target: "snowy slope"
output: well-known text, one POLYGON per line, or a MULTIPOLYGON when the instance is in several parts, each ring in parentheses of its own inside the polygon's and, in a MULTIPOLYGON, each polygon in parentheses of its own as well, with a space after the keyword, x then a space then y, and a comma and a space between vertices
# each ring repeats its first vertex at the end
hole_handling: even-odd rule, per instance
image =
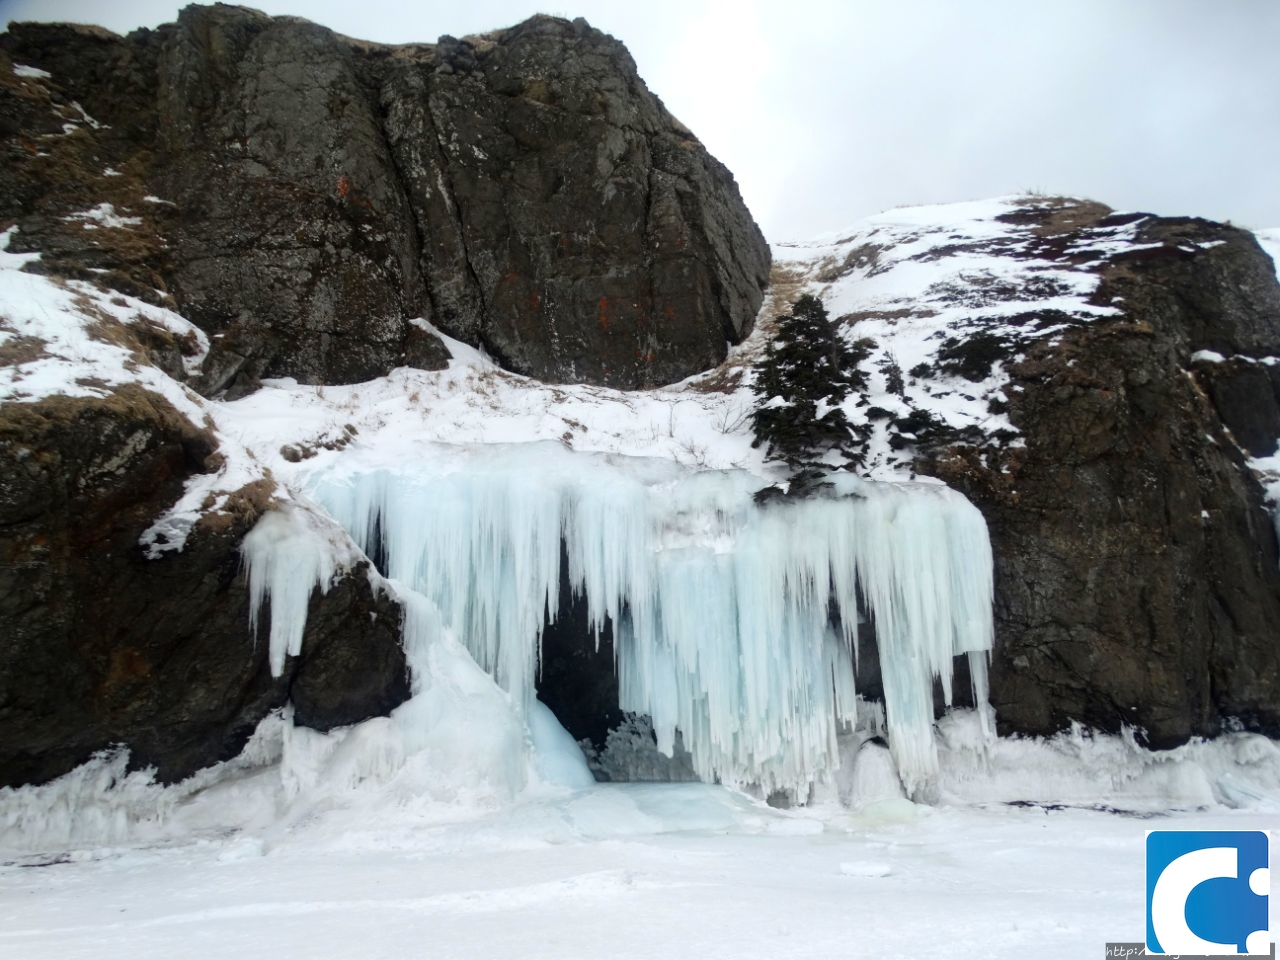
MULTIPOLYGON (((535 804, 467 824, 425 825, 412 834, 371 825, 367 832, 316 838, 257 832, 190 845, 78 852, 70 861, 35 869, 0 865, 0 903, 8 918, 0 932, 0 954, 11 957, 104 960, 147 957, 253 960, 305 957, 315 960, 392 960, 409 957, 547 960, 785 956, 803 958, 948 956, 1017 960, 1029 956, 1074 960, 1104 956, 1106 941, 1141 942, 1144 929, 1144 833, 1146 829, 1242 830, 1275 827, 1275 815, 1217 809, 1149 819, 1082 810, 1002 807, 880 809, 862 816, 819 819, 750 807, 719 789, 690 784, 603 788, 571 802, 535 804)), ((1270 897, 1270 929, 1278 928, 1280 906, 1270 897)), ((1273 833, 1271 863, 1279 853, 1273 833)))
POLYGON ((1121 217, 1115 225, 1079 228, 1074 223, 1092 211, 1086 201, 1008 197, 985 201, 895 209, 869 218, 847 230, 808 242, 775 245, 776 262, 796 292, 811 292, 822 299, 849 339, 871 340, 868 395, 845 404, 852 422, 872 422, 874 429, 867 463, 873 477, 910 474, 914 441, 936 425, 977 446, 1020 444, 1021 440, 1003 412, 1007 407, 1005 361, 1018 355, 1020 345, 1119 312, 1115 306, 1097 302, 1098 268, 1105 255, 1134 247, 1135 219, 1121 217), (1057 231, 1029 222, 1024 213, 1039 208, 1060 208, 1057 231))

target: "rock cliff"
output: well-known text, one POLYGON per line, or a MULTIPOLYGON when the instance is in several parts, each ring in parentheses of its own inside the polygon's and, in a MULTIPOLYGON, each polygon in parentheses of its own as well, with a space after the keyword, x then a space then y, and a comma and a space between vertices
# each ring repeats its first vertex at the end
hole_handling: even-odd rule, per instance
POLYGON ((419 317, 495 356, 506 368, 554 382, 584 382, 631 388, 674 382, 718 363, 753 323, 767 277, 770 252, 728 173, 646 88, 623 44, 584 23, 542 16, 486 36, 394 47, 352 41, 306 21, 220 5, 186 7, 176 23, 119 37, 98 29, 52 24, 15 24, 0 40, 3 55, 51 76, 16 78, 4 64, 7 175, 0 191, 0 219, 20 225, 17 249, 44 249, 47 269, 74 273, 97 269, 106 282, 171 298, 178 311, 217 338, 198 385, 206 394, 249 389, 262 376, 292 376, 309 383, 350 383, 377 377, 402 364, 430 368, 444 362, 437 342, 408 321, 419 317), (136 223, 127 244, 84 233, 76 214, 105 200, 136 223))
POLYGON ((1280 551, 1261 487, 1247 460, 1277 452, 1277 359, 1280 355, 1280 293, 1275 266, 1247 231, 1201 220, 1145 217, 1137 223, 1135 243, 1102 266, 1098 300, 1119 305, 1120 315, 1033 346, 1011 362, 1010 419, 1027 438, 1026 447, 974 471, 970 456, 959 473, 946 453, 927 467, 966 490, 988 516, 997 560, 999 642, 993 666, 994 705, 1006 730, 1037 733, 1060 729, 1073 719, 1110 731, 1131 723, 1153 747, 1170 747, 1194 735, 1211 736, 1234 724, 1280 736, 1280 551), (1226 363, 1205 361, 1203 350, 1225 355, 1226 363))
MULTIPOLYGON (((266 643, 251 635, 241 553, 245 536, 272 505, 305 494, 327 466, 370 471, 441 447, 540 441, 591 454, 659 457, 691 467, 769 473, 749 441, 750 359, 768 343, 769 327, 751 332, 772 258, 728 174, 648 91, 622 45, 582 23, 541 16, 496 34, 395 48, 357 42, 300 20, 219 5, 187 8, 176 23, 123 38, 86 26, 19 24, 0 43, 0 647, 0 785, 48 780, 114 743, 171 780, 235 753, 267 711, 292 702, 296 722, 323 729, 387 713, 410 694, 399 636, 403 610, 359 557, 311 597, 302 651, 272 677, 266 643), (651 389, 708 370, 678 390, 651 389)), ((1280 547, 1265 488, 1280 438, 1280 291, 1273 264, 1248 232, 1200 220, 1116 213, 1094 202, 1036 197, 889 212, 836 239, 779 251, 772 301, 779 309, 805 289, 823 296, 848 339, 867 341, 867 390, 847 411, 871 436, 866 468, 878 479, 934 476, 963 491, 986 515, 995 552, 997 633, 990 690, 1002 732, 1046 735, 1077 721, 1106 730, 1135 726, 1154 748, 1238 726, 1280 736, 1280 547)), ((602 739, 619 719, 609 631, 598 648, 580 599, 564 592, 560 622, 548 625, 539 690, 576 734, 602 739)), ((858 656, 862 692, 875 694, 878 674, 869 626, 858 656)))
POLYGON ((1265 464, 1280 444, 1280 286, 1273 261, 1245 230, 1204 220, 1115 213, 1101 204, 1067 198, 1029 197, 886 212, 835 243, 786 248, 779 284, 818 291, 833 305, 848 338, 872 340, 871 388, 857 413, 875 425, 870 467, 892 477, 908 470, 935 477, 965 492, 987 517, 995 559, 997 633, 991 676, 992 701, 1003 733, 1050 734, 1077 721, 1098 729, 1136 728, 1149 746, 1165 747, 1238 726, 1280 735, 1280 548, 1262 481, 1275 482, 1265 464))
POLYGON ((291 701, 301 723, 325 729, 384 713, 409 696, 400 635, 401 609, 357 570, 312 601, 303 656, 289 660, 281 677, 270 676, 266 645, 247 629, 248 596, 241 573, 239 543, 270 504, 273 483, 250 483, 190 530, 184 549, 149 559, 140 543, 146 530, 182 493, 184 482, 217 466, 216 439, 155 394, 128 384, 100 399, 59 396, 0 407, 0 674, 0 785, 43 781, 65 772, 98 750, 125 743, 136 766, 154 766, 162 780, 177 779, 238 752, 264 714, 291 701))
POLYGON ((169 780, 234 754, 266 711, 292 702, 297 722, 323 729, 386 713, 408 696, 398 606, 357 566, 313 598, 302 653, 272 678, 265 646, 246 629, 249 599, 242 574, 241 542, 280 491, 269 470, 249 469, 249 482, 207 497, 180 550, 147 551, 148 530, 195 484, 218 486, 245 454, 176 395, 245 396, 266 376, 322 385, 367 381, 400 366, 441 369, 449 356, 430 324, 486 351, 510 369, 550 380, 637 387, 672 382, 715 364, 751 327, 768 274, 769 252, 727 172, 645 87, 623 45, 583 23, 544 17, 486 36, 391 48, 352 40, 302 20, 218 5, 186 7, 176 23, 120 37, 93 26, 18 23, 0 37, 0 224, 7 249, 75 300, 51 321, 105 343, 125 360, 110 376, 72 346, 60 353, 43 318, 0 316, 5 403, 0 409, 0 726, 0 785, 45 780, 117 743, 169 780), (32 387, 31 365, 69 363, 63 387, 32 387), (146 304, 176 311, 197 329, 141 320, 146 304))

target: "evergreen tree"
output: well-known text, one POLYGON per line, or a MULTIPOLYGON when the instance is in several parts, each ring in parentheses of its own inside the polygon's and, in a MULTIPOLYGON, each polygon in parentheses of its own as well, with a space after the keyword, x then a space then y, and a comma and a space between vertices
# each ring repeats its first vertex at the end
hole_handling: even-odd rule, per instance
POLYGON ((847 464, 861 465, 868 426, 853 427, 840 407, 853 390, 865 387, 865 376, 857 366, 869 354, 864 342, 849 347, 838 334, 821 301, 808 293, 795 301, 789 314, 778 319, 778 333, 755 368, 753 391, 760 402, 753 413, 754 444, 766 444, 770 456, 789 466, 791 494, 802 494, 812 489, 831 467, 829 454, 834 450, 847 464))

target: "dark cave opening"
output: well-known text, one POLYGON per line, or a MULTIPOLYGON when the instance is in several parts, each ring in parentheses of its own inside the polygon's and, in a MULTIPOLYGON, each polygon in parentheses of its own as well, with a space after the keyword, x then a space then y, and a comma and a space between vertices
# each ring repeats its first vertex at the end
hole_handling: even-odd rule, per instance
POLYGON ((609 732, 626 718, 618 705, 619 689, 614 654, 613 625, 607 619, 597 638, 589 623, 588 605, 585 596, 575 596, 570 583, 567 552, 561 544, 560 594, 555 618, 546 615, 541 642, 541 656, 536 684, 537 696, 555 715, 565 729, 578 741, 588 740, 597 751, 603 749, 609 732))
MULTIPOLYGON (((613 624, 607 620, 597 637, 590 624, 586 597, 575 595, 569 577, 567 553, 562 543, 559 599, 555 616, 546 615, 542 637, 541 656, 536 686, 538 696, 577 742, 589 741, 589 751, 603 752, 608 745, 609 734, 634 719, 619 708, 619 681, 615 661, 613 624)), ((884 703, 884 690, 874 625, 863 613, 858 625, 855 689, 864 700, 884 703)), ((951 707, 975 706, 967 654, 954 660, 951 707)), ((941 682, 934 680, 935 715, 940 716, 946 711, 941 682)), ((660 763, 653 769, 677 771, 687 768, 687 763, 670 766, 660 763)), ((830 626, 838 633, 842 625, 837 621, 830 626)), ((597 776, 603 776, 600 767, 593 763, 597 776)))

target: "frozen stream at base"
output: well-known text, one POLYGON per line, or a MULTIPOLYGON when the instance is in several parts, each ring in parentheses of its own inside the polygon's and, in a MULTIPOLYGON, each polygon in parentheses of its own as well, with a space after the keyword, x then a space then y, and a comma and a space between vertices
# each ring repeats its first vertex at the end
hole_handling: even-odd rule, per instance
MULTIPOLYGON (((1140 941, 1144 930, 1143 854, 1145 829, 1255 829, 1280 826, 1276 812, 1211 810, 1143 818, 1090 811, 985 804, 928 808, 897 800, 872 805, 855 814, 835 807, 797 812, 772 810, 716 786, 603 785, 563 797, 530 802, 463 823, 423 825, 382 817, 336 826, 325 818, 168 847, 131 847, 81 853, 84 860, 39 867, 0 865, 0 956, 29 958, 190 958, 375 960, 379 958, 612 958, 873 957, 1102 958, 1105 940, 1140 941)), ((1277 930, 1277 899, 1271 898, 1271 930, 1277 930)))

